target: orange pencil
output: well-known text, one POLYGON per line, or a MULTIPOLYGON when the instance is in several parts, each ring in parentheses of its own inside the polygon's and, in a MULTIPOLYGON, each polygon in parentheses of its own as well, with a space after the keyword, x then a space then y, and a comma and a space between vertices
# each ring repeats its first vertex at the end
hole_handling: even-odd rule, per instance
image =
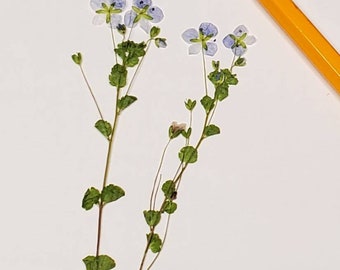
POLYGON ((291 0, 258 0, 271 15, 296 43, 319 71, 329 82, 340 95, 340 58, 339 54, 335 49, 302 12, 291 0))

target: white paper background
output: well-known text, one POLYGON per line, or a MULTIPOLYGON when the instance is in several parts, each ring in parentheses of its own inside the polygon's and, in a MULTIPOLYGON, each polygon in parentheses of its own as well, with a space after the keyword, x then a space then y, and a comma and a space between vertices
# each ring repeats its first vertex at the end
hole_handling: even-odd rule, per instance
MULTIPOLYGON (((218 110, 215 121, 221 128, 222 134, 206 141, 202 146, 198 163, 189 168, 182 184, 178 200, 179 208, 172 220, 167 244, 155 269, 311 270, 338 270, 340 266, 340 184, 339 167, 340 145, 340 98, 336 94, 255 0, 208 1, 160 1, 156 3, 163 8, 166 16, 161 25, 163 35, 167 37, 169 45, 166 50, 152 49, 135 84, 134 93, 140 100, 121 117, 110 180, 126 189, 127 197, 106 208, 103 251, 117 259, 117 269, 137 269, 144 246, 146 229, 141 211, 148 207, 148 197, 157 163, 166 139, 168 125, 174 120, 187 122, 187 114, 182 102, 188 97, 199 98, 202 92, 201 57, 187 57, 187 46, 179 37, 188 27, 197 27, 203 21, 210 21, 219 26, 218 42, 239 24, 245 24, 259 40, 247 53, 248 66, 238 71, 240 83, 230 91, 230 97, 218 110)), ((97 113, 77 67, 70 61, 70 55, 78 50, 83 52, 85 69, 108 118, 111 112, 110 103, 115 92, 106 82, 112 61, 110 35, 106 28, 91 26, 92 14, 87 2, 78 0, 53 2, 38 0, 17 3, 4 2, 0 11, 1 48, 0 52, 1 192, 0 269, 18 269, 52 270, 85 269, 80 259, 94 252, 97 213, 80 209, 83 193, 90 186, 100 186, 107 144, 93 127, 97 113)), ((167 179, 176 165, 176 143, 169 152, 168 167, 163 174, 167 179)), ((229 64, 231 56, 221 45, 217 58, 229 64)))

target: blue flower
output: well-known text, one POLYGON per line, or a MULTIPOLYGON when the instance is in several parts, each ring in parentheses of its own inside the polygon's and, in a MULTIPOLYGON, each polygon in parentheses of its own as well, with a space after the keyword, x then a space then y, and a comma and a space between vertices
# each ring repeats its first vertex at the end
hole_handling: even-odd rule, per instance
POLYGON ((204 54, 208 55, 209 56, 214 56, 217 51, 217 46, 215 42, 214 43, 214 39, 213 42, 209 41, 213 38, 218 34, 218 30, 216 26, 211 23, 206 22, 201 24, 199 27, 199 31, 193 28, 191 28, 187 30, 182 34, 182 39, 183 37, 184 41, 190 44, 189 49, 189 54, 198 54, 203 49, 204 54))
POLYGON ((90 3, 91 8, 97 13, 93 19, 93 24, 98 25, 99 25, 105 22, 107 23, 114 28, 115 28, 120 24, 122 20, 122 16, 118 14, 120 13, 125 9, 126 5, 126 0, 91 0, 90 3))
POLYGON ((249 37, 247 28, 243 25, 240 25, 234 30, 232 34, 227 35, 223 40, 223 43, 226 48, 230 48, 236 56, 242 56, 247 50, 247 45, 251 45, 255 43, 256 42, 256 38, 254 36, 250 36, 249 37))
POLYGON ((134 0, 133 3, 132 10, 131 10, 127 12, 126 13, 124 17, 124 22, 126 26, 130 28, 135 27, 138 23, 142 29, 146 32, 149 33, 149 32, 151 28, 151 23, 157 23, 161 21, 164 17, 163 11, 158 7, 152 5, 152 0, 134 0))

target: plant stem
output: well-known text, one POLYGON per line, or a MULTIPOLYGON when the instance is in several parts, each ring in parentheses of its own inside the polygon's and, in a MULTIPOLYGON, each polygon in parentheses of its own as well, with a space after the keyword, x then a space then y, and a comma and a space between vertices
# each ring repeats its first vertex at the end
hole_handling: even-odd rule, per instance
POLYGON ((150 47, 151 41, 151 40, 150 38, 147 42, 147 47, 145 51, 145 55, 143 56, 142 57, 139 62, 134 72, 127 89, 126 94, 127 95, 128 95, 132 87, 133 83, 134 82, 138 72, 140 69, 144 59, 150 47))
POLYGON ((234 69, 234 64, 236 59, 236 55, 234 54, 231 65, 230 70, 231 73, 232 71, 233 67, 234 69))
POLYGON ((156 174, 154 181, 152 190, 150 198, 150 209, 151 211, 153 206, 155 202, 156 197, 155 199, 154 197, 155 192, 157 181, 157 180, 159 176, 160 171, 163 164, 164 159, 166 151, 171 141, 171 139, 169 139, 169 140, 164 148, 160 161, 156 174))
POLYGON ((204 50, 202 46, 202 53, 203 69, 204 82, 205 88, 205 94, 207 97, 208 93, 207 78, 206 63, 205 59, 204 50))
POLYGON ((166 240, 168 232, 170 220, 171 215, 169 213, 168 216, 166 224, 165 232, 163 237, 162 246, 161 244, 161 249, 154 258, 148 267, 147 270, 150 270, 151 268, 158 258, 162 250, 166 240))
MULTIPOLYGON (((119 113, 118 102, 120 95, 120 89, 119 87, 117 88, 116 101, 115 114, 112 126, 112 133, 109 139, 108 151, 107 152, 106 162, 104 175, 102 188, 106 187, 108 177, 109 173, 110 163, 111 158, 114 139, 117 128, 118 121, 119 117, 119 113)), ((101 240, 102 222, 103 214, 103 210, 104 204, 101 202, 99 205, 98 224, 97 235, 96 256, 99 256, 100 246, 101 240)))
MULTIPOLYGON (((156 226, 152 227, 150 227, 150 231, 149 236, 143 255, 139 270, 142 270, 144 266, 145 260, 148 253, 149 247, 151 243, 152 237, 153 237, 156 226)), ((177 185, 179 183, 182 177, 182 176, 189 164, 190 163, 183 163, 182 161, 175 175, 173 182, 177 185)), ((209 118, 211 113, 207 113, 205 119, 201 135, 196 145, 195 149, 198 150, 204 138, 204 130, 207 125, 208 121, 209 118)), ((161 205, 159 212, 162 212, 163 210, 164 205, 167 199, 165 197, 161 205)), ((158 258, 157 254, 155 258, 147 269, 149 270, 158 258)), ((166 233, 167 235, 168 228, 168 224, 167 222, 166 233)), ((178 188, 176 188, 177 192, 178 188)))
POLYGON ((118 62, 117 53, 115 52, 116 46, 114 35, 112 24, 111 19, 110 22, 110 27, 111 37, 113 45, 114 52, 115 56, 115 60, 117 64, 118 62))
POLYGON ((82 65, 79 65, 81 72, 88 89, 89 89, 91 95, 94 102, 96 106, 101 119, 103 120, 104 119, 102 113, 100 109, 97 101, 95 97, 91 87, 86 76, 84 71, 82 67, 82 65))

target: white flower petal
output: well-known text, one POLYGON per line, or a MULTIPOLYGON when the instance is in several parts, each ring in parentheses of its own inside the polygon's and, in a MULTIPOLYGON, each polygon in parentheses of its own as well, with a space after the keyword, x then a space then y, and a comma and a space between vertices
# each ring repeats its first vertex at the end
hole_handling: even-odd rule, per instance
POLYGON ((199 36, 198 31, 196 29, 192 28, 189 29, 184 32, 183 31, 182 37, 184 41, 190 44, 192 43, 191 39, 197 39, 199 36))
POLYGON ((151 25, 149 21, 144 19, 142 19, 138 22, 140 23, 140 27, 147 33, 149 33, 151 28, 151 25))
POLYGON ((190 55, 194 54, 198 54, 201 50, 202 49, 202 45, 199 43, 195 43, 189 46, 189 53, 190 55))
POLYGON ((256 37, 254 36, 246 36, 245 40, 244 40, 247 45, 251 45, 255 43, 256 41, 256 37))
POLYGON ((102 7, 102 2, 104 1, 100 0, 91 0, 90 3, 91 8, 96 11, 97 10, 101 9, 102 7))
POLYGON ((102 14, 98 14, 94 16, 92 22, 95 25, 99 25, 103 24, 106 20, 106 19, 105 15, 102 14))

